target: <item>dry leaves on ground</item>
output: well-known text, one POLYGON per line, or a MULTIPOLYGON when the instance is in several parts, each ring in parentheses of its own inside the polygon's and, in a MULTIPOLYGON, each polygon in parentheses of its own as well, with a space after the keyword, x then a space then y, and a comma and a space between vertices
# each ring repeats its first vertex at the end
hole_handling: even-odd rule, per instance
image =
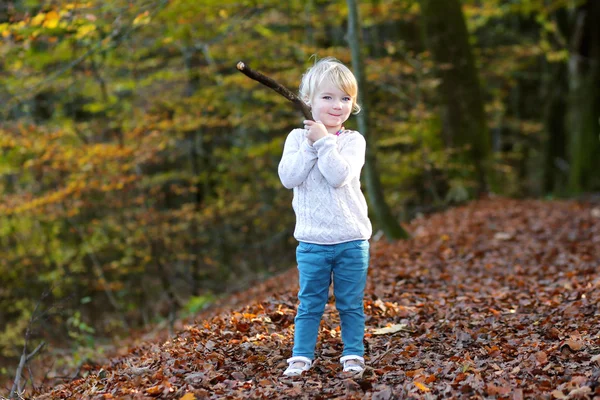
POLYGON ((279 285, 265 284, 269 288, 248 299, 247 305, 189 325, 168 341, 158 343, 146 342, 103 366, 90 366, 85 377, 58 385, 38 399, 202 399, 235 398, 269 399, 278 398, 362 398, 382 400, 397 398, 583 399, 600 397, 600 303, 600 221, 595 212, 597 205, 572 202, 523 201, 496 199, 479 201, 416 221, 408 226, 415 236, 412 240, 393 243, 378 242, 373 245, 368 289, 366 295, 367 330, 365 340, 369 367, 359 379, 341 375, 338 361, 341 351, 339 323, 333 304, 328 304, 323 320, 315 366, 301 378, 285 379, 280 376, 291 350, 297 287, 294 269, 277 281, 279 285))

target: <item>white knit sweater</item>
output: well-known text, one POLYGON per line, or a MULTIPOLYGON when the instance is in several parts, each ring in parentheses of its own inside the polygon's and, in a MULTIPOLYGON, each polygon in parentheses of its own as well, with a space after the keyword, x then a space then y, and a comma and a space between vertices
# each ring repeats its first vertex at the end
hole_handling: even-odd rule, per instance
POLYGON ((363 136, 355 131, 345 130, 339 136, 329 135, 317 141, 311 146, 305 137, 306 129, 294 129, 287 137, 278 170, 282 184, 289 189, 293 189, 293 208, 296 214, 296 224, 294 236, 298 241, 320 244, 334 244, 363 239, 369 239, 373 231, 368 215, 366 201, 360 187, 360 173, 365 161, 366 142, 363 136))

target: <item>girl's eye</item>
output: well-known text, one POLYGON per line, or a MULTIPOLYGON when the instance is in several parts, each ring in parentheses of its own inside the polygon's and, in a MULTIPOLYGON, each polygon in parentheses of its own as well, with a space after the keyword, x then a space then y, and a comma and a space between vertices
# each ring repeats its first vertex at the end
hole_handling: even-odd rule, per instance
POLYGON ((331 96, 323 96, 323 100, 324 99, 328 100, 331 99, 331 96))
POLYGON ((343 100, 346 101, 351 101, 351 98, 349 97, 343 97, 343 100))

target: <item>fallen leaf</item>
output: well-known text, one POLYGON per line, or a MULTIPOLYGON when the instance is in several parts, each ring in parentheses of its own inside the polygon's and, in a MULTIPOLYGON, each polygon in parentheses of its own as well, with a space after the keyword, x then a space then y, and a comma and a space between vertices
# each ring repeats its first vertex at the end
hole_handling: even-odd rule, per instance
POLYGON ((242 381, 246 378, 244 374, 238 371, 236 371, 232 373, 232 377, 237 380, 240 381, 242 381))
POLYGON ((393 393, 391 387, 387 387, 383 389, 376 392, 372 394, 372 400, 388 400, 392 399, 393 393))
POLYGON ((184 379, 186 383, 196 387, 200 386, 205 379, 206 379, 206 375, 203 373, 191 373, 186 375, 184 379))
POLYGON ((373 304, 379 308, 385 313, 387 310, 387 308, 384 303, 381 299, 377 299, 373 304))
POLYGON ((211 340, 210 340, 206 342, 204 346, 207 350, 213 350, 215 348, 216 344, 216 343, 211 340))
POLYGON ((196 400, 195 394, 187 392, 189 393, 187 393, 178 400, 196 400))
POLYGON ((513 237, 511 234, 503 232, 498 232, 494 235, 494 239, 498 240, 507 241, 512 239, 513 237))
POLYGON ((582 387, 577 388, 570 391, 567 397, 571 399, 580 398, 589 398, 588 396, 592 391, 590 387, 586 386, 582 386, 582 387))
POLYGON ((413 384, 422 391, 425 392, 429 392, 430 390, 427 386, 419 382, 414 381, 413 384))
POLYGON ((514 390, 512 400, 523 400, 523 390, 519 388, 514 390))
POLYGON ((161 385, 157 385, 146 389, 146 393, 150 395, 157 395, 163 392, 163 386, 161 385))
POLYGON ((546 364, 548 360, 547 358, 547 354, 545 352, 541 351, 540 351, 535 354, 535 356, 537 361, 541 364, 546 364))
POLYGON ((498 386, 490 382, 488 382, 486 386, 486 390, 488 395, 492 396, 499 395, 504 396, 511 392, 511 388, 507 386, 498 386))
POLYGON ((351 379, 345 379, 344 382, 344 386, 350 391, 358 391, 362 388, 360 386, 355 380, 351 379))
POLYGON ((580 350, 584 347, 584 343, 582 341, 571 338, 563 342, 560 347, 560 351, 564 353, 566 351, 576 352, 580 350))
POLYGON ((406 331, 407 324, 395 324, 390 326, 382 328, 374 329, 372 332, 373 335, 381 335, 395 333, 401 331, 406 331))

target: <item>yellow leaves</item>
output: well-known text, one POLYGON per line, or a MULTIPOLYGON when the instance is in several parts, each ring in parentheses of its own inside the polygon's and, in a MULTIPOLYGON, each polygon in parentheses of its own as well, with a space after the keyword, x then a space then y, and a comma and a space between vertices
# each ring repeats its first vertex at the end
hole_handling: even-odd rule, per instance
POLYGON ((39 26, 43 24, 45 20, 46 14, 44 13, 40 13, 33 17, 30 22, 31 26, 39 26))
POLYGON ((91 24, 85 24, 87 25, 83 25, 78 28, 76 33, 75 36, 77 39, 81 39, 87 36, 91 33, 96 31, 96 26, 91 24))
POLYGON ((184 396, 183 396, 179 399, 182 400, 196 400, 195 394, 187 392, 184 396))
MULTIPOLYGON (((76 197, 81 197, 82 192, 92 190, 98 190, 106 192, 122 190, 130 184, 138 179, 138 175, 125 175, 117 178, 107 183, 102 183, 97 180, 88 180, 85 178, 70 182, 64 187, 54 191, 45 193, 33 199, 22 199, 15 198, 0 206, 0 213, 16 215, 34 211, 41 212, 45 212, 46 207, 58 204, 65 204, 67 199, 72 200, 76 197)), ((81 211, 76 207, 69 208, 68 215, 72 217, 81 211)))
POLYGON ((63 8, 67 10, 80 9, 89 8, 93 6, 93 4, 92 2, 88 2, 82 3, 84 2, 78 3, 70 3, 63 6, 63 8))
POLYGON ((148 11, 146 11, 142 13, 136 16, 136 17, 133 21, 133 26, 145 25, 149 24, 151 20, 150 15, 148 11))
POLYGON ((10 27, 10 24, 6 23, 0 23, 0 35, 5 38, 11 35, 10 27))
POLYGON ((7 133, 3 131, 0 130, 0 148, 5 147, 9 147, 9 148, 18 146, 17 145, 17 141, 11 136, 7 133))
POLYGON ((52 29, 57 27, 60 20, 60 18, 59 14, 55 11, 50 11, 50 12, 46 14, 44 22, 42 26, 47 28, 52 29))
POLYGON ((83 182, 72 182, 67 187, 51 192, 27 202, 21 203, 19 205, 12 208, 9 207, 0 209, 0 210, 9 214, 21 214, 26 212, 35 210, 48 205, 62 202, 66 198, 76 191, 80 184, 83 185, 83 182))
POLYGON ((413 382, 414 385, 420 390, 424 392, 429 392, 430 390, 427 386, 422 383, 418 382, 413 382))

